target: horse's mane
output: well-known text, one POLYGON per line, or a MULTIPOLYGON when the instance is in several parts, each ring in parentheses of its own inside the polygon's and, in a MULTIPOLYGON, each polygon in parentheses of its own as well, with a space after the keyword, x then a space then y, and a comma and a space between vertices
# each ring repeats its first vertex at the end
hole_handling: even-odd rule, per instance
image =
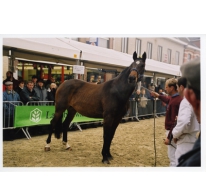
POLYGON ((130 66, 125 68, 117 77, 116 77, 112 79, 117 79, 123 75, 126 74, 126 73, 130 67, 131 65, 130 66))

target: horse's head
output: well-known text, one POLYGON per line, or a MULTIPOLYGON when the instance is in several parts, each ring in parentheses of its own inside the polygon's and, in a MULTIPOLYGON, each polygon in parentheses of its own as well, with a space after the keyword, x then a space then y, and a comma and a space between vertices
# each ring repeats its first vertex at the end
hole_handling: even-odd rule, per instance
POLYGON ((144 74, 145 68, 146 55, 145 51, 142 55, 142 58, 138 58, 137 55, 136 50, 133 54, 133 58, 134 62, 130 65, 130 72, 128 80, 129 80, 129 83, 137 82, 137 79, 144 74))

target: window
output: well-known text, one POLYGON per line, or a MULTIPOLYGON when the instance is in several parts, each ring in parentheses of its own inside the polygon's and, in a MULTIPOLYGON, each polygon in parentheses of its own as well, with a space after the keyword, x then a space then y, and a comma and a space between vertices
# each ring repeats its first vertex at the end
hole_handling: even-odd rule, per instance
POLYGON ((157 60, 161 62, 162 62, 162 46, 158 46, 158 52, 157 57, 158 55, 157 60))
POLYGON ((176 50, 175 61, 176 65, 179 65, 179 57, 180 53, 177 51, 176 50))
POLYGON ((98 38, 98 46, 101 47, 108 48, 109 46, 109 38, 105 38, 107 37, 103 38, 98 38))
POLYGON ((128 53, 128 38, 122 38, 122 52, 124 53, 128 53))
POLYGON ((148 59, 152 59, 152 43, 148 42, 147 45, 147 53, 148 59))
POLYGON ((71 40, 78 41, 79 38, 75 37, 74 37, 70 39, 73 39, 71 40))
POLYGON ((168 63, 171 64, 171 54, 172 50, 170 49, 167 50, 168 59, 168 63))
POLYGON ((188 56, 187 61, 191 61, 191 54, 188 54, 188 56))
POLYGON ((141 40, 140 39, 136 39, 135 46, 136 51, 137 53, 137 57, 140 57, 141 55, 141 40))

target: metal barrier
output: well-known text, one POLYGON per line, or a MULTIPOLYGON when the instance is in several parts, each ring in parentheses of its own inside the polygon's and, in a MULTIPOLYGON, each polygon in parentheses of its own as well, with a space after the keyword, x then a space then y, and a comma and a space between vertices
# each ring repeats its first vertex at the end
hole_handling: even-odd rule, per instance
MULTIPOLYGON (((25 119, 24 124, 24 125, 17 126, 19 125, 14 126, 15 118, 15 110, 15 106, 25 106, 25 109, 34 106, 39 106, 43 108, 45 106, 51 106, 47 108, 54 108, 54 101, 31 101, 24 105, 23 102, 19 101, 3 101, 3 129, 8 129, 21 128, 18 130, 22 130, 27 139, 30 139, 31 137, 28 130, 29 126, 34 126, 36 125, 29 124, 30 125, 25 125, 26 121, 28 124, 27 118, 25 119)), ((166 113, 166 107, 162 105, 162 103, 159 99, 155 100, 145 99, 138 102, 134 100, 130 100, 130 107, 127 113, 122 119, 125 120, 131 119, 139 121, 139 118, 146 116, 155 116, 166 113)), ((76 126, 78 127, 81 132, 82 130, 80 126, 82 124, 100 123, 101 119, 97 120, 94 121, 88 118, 87 119, 79 120, 75 120, 71 122, 69 128, 76 126)), ((22 112, 20 108, 24 108, 22 107, 16 107, 18 109, 22 112)), ((46 125, 48 123, 49 125, 49 121, 46 121, 46 125)), ((43 125, 41 124, 35 124, 41 126, 43 125)), ((22 117, 21 115, 20 120, 22 117)))
POLYGON ((40 105, 49 106, 54 106, 55 102, 54 104, 54 101, 30 101, 25 104, 28 106, 42 106, 40 105))
POLYGON ((161 100, 157 99, 156 100, 152 99, 145 99, 138 101, 138 102, 134 100, 130 100, 130 106, 128 110, 126 115, 122 118, 125 120, 134 119, 139 121, 139 118, 145 117, 152 116, 164 115, 166 112, 166 106, 163 105, 161 100))
MULTIPOLYGON (((14 129, 17 127, 14 127, 15 115, 15 106, 25 106, 22 101, 3 101, 3 129, 7 130, 8 129, 14 129)), ((49 106, 54 106, 54 101, 31 101, 27 103, 26 106, 38 106, 44 105, 49 106)), ((29 131, 28 132, 29 127, 20 127, 20 129, 16 132, 16 135, 19 131, 20 130, 22 130, 27 139, 30 139, 31 137, 29 131)))
POLYGON ((19 101, 3 101, 3 129, 13 129, 14 127, 14 120, 15 110, 15 106, 23 106, 23 102, 19 101))
MULTIPOLYGON (((15 129, 14 124, 15 110, 15 106, 22 106, 24 105, 23 102, 19 101, 3 101, 3 130, 6 129, 4 130, 11 129, 15 129)), ((28 132, 28 128, 26 127, 25 131, 23 127, 21 127, 20 130, 22 130, 25 135, 28 139, 31 138, 31 137, 28 132)), ((18 132, 19 131, 15 132, 18 133, 18 132)))

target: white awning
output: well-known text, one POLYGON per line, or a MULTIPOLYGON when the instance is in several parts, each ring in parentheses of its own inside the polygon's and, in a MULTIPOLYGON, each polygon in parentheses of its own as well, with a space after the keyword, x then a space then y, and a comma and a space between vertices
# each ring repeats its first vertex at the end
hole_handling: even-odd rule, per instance
MULTIPOLYGON (((7 47, 11 47, 24 50, 26 51, 30 51, 38 53, 42 53, 46 55, 50 55, 63 57, 73 59, 80 59, 80 50, 82 53, 81 60, 93 62, 110 65, 120 67, 127 67, 132 63, 133 59, 131 55, 110 49, 105 48, 91 45, 79 42, 66 38, 3 38, 3 46, 7 47)), ((180 75, 180 66, 163 63, 150 59, 146 59, 146 71, 150 71, 155 72, 168 74, 177 76, 180 75)))

